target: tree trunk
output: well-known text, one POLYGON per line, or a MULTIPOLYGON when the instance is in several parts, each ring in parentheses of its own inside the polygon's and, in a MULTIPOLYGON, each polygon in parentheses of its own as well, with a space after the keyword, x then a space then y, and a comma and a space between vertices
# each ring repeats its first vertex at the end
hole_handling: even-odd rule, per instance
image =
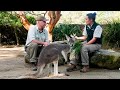
POLYGON ((59 21, 61 15, 61 11, 49 11, 48 14, 50 20, 48 24, 47 29, 49 33, 48 37, 49 35, 49 41, 52 42, 52 33, 53 29, 58 21, 59 21))
POLYGON ((21 45, 19 43, 19 39, 17 33, 17 28, 15 28, 14 31, 16 39, 17 45, 17 46, 21 45))
POLYGON ((18 15, 19 19, 20 17, 21 22, 26 30, 29 30, 31 24, 29 22, 23 12, 20 12, 18 15))
POLYGON ((2 36, 0 31, 0 33, 0 45, 1 47, 1 42, 2 36))

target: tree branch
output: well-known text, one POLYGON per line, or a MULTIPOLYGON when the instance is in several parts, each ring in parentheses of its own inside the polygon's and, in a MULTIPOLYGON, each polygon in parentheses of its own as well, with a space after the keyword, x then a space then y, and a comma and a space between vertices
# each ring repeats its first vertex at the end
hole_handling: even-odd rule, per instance
POLYGON ((18 12, 17 16, 19 17, 23 25, 26 30, 29 30, 30 25, 31 25, 27 19, 23 11, 19 11, 21 12, 18 12))

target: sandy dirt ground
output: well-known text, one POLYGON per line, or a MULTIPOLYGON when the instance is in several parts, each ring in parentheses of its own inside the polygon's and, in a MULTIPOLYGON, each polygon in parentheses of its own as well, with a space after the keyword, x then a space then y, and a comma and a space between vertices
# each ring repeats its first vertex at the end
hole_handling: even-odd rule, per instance
MULTIPOLYGON (((22 47, 18 47, 10 48, 0 47, 0 79, 16 79, 21 76, 25 76, 24 75, 33 73, 36 71, 32 71, 32 66, 28 64, 27 65, 24 61, 24 48, 22 47)), ((118 70, 114 70, 98 69, 94 69, 92 68, 90 72, 85 73, 81 73, 78 71, 71 72, 67 73, 71 76, 54 77, 49 77, 45 76, 42 78, 38 78, 41 79, 120 79, 120 71, 118 70)), ((59 71, 61 72, 65 72, 65 70, 66 66, 59 66, 59 71)))
MULTIPOLYGON (((22 47, 6 48, 0 47, 0 79, 15 79, 21 76, 25 76, 27 74, 32 74, 36 72, 34 71, 32 71, 32 67, 31 65, 24 62, 24 48, 22 47)), ((50 78, 46 76, 47 77, 43 77, 43 79, 46 78, 50 78)), ((64 70, 64 67, 60 67, 63 68, 64 70)), ((63 75, 62 79, 64 77, 63 75)))

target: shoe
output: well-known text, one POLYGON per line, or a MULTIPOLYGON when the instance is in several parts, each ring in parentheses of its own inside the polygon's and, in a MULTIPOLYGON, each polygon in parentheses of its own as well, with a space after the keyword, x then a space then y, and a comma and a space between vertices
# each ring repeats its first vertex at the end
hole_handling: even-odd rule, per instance
POLYGON ((76 65, 72 64, 70 64, 66 70, 67 72, 71 72, 77 70, 76 65))
POLYGON ((31 62, 32 65, 37 66, 37 62, 31 62))
POLYGON ((37 66, 34 66, 36 67, 32 67, 34 68, 31 70, 36 71, 37 71, 37 66))
POLYGON ((32 70, 35 71, 37 71, 37 63, 35 62, 31 62, 31 63, 33 66, 32 70))
POLYGON ((25 63, 30 63, 29 60, 30 62, 29 58, 28 54, 27 56, 26 54, 24 58, 25 63))
POLYGON ((80 69, 80 73, 81 72, 85 73, 89 71, 89 65, 84 65, 82 69, 80 69))

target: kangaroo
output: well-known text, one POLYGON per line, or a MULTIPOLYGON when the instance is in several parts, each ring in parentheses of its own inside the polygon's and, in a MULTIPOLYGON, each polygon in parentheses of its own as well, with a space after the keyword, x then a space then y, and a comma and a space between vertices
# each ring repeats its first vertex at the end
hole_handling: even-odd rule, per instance
MULTIPOLYGON (((73 46, 75 40, 74 37, 70 38, 69 36, 65 35, 68 42, 67 44, 58 44, 54 43, 54 42, 43 48, 39 56, 37 65, 37 69, 36 73, 32 74, 32 78, 37 78, 42 75, 43 69, 46 67, 44 66, 48 66, 49 69, 50 69, 50 64, 53 63, 54 67, 54 76, 62 76, 65 74, 59 74, 58 71, 58 61, 62 53, 63 58, 64 56, 65 62, 69 61, 67 59, 67 54, 71 51, 71 47, 73 46)), ((52 70, 49 70, 50 72, 51 74, 52 72, 52 70)))

